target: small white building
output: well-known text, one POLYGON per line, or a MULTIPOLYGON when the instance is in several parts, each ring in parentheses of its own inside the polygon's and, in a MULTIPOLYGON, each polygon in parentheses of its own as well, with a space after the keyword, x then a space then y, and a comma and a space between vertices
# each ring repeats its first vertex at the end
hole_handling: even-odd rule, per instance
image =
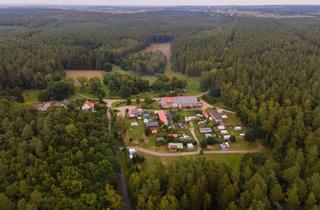
POLYGON ((194 145, 191 143, 189 143, 188 142, 187 147, 189 150, 193 150, 194 149, 194 145))
POLYGON ((183 144, 181 143, 169 143, 168 146, 169 150, 172 151, 182 150, 183 148, 183 144))
POLYGON ((230 144, 227 142, 224 143, 227 148, 230 148, 230 144))
POLYGON ((245 135, 245 133, 241 133, 240 136, 240 137, 244 137, 245 135))
POLYGON ((197 119, 196 116, 188 116, 190 117, 185 117, 185 121, 187 122, 191 122, 196 120, 197 119))
POLYGON ((224 119, 228 119, 228 116, 226 115, 221 115, 221 118, 224 119))
POLYGON ((242 129, 242 127, 241 126, 238 126, 234 127, 234 130, 237 131, 241 131, 242 129))
POLYGON ((199 128, 200 133, 211 133, 212 131, 212 129, 208 127, 206 128, 199 128))
POLYGON ((221 134, 224 135, 228 134, 228 131, 226 130, 221 130, 221 134))
POLYGON ((135 148, 129 148, 128 151, 130 159, 134 159, 132 158, 136 155, 137 151, 135 148))
POLYGON ((228 149, 225 144, 220 144, 221 150, 223 151, 227 151, 228 149))
POLYGON ((230 135, 224 135, 224 140, 227 141, 230 139, 230 135))
POLYGON ((131 123, 131 127, 138 127, 139 126, 138 122, 134 121, 132 122, 131 123))
POLYGON ((221 125, 219 127, 218 125, 218 130, 225 130, 226 129, 225 126, 221 125))

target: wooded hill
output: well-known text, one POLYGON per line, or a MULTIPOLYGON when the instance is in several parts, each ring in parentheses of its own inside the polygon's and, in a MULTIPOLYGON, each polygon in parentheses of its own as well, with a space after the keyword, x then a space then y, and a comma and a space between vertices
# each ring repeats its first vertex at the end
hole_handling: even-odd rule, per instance
MULTIPOLYGON (((0 85, 2 89, 6 87, 13 89, 18 87, 24 89, 30 88, 45 89, 50 82, 54 80, 55 74, 60 73, 66 69, 102 69, 110 63, 119 64, 131 62, 133 57, 128 58, 129 54, 141 50, 153 42, 167 42, 178 36, 202 31, 220 22, 220 20, 201 13, 174 12, 166 11, 152 13, 124 14, 87 13, 83 12, 56 10, 33 10, 13 9, 11 10, 0 10, 0 26, 5 26, 0 32, 4 36, 0 41, 0 85)), ((7 90, 1 91, 1 95, 6 95, 10 92, 20 92, 7 90)), ((156 59, 151 59, 148 65, 153 66, 156 59)), ((159 70, 163 69, 161 64, 159 70)))

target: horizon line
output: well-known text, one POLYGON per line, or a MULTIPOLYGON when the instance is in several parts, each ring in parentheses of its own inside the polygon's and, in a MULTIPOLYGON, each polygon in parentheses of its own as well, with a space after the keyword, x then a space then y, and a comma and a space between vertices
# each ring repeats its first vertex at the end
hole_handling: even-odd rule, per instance
POLYGON ((4 4, 0 3, 0 6, 18 6, 22 7, 27 6, 100 6, 121 7, 170 7, 187 6, 200 7, 204 6, 207 7, 228 6, 232 7, 241 6, 320 6, 320 2, 319 4, 210 4, 197 4, 180 4, 174 5, 166 4, 168 5, 162 4, 118 4, 120 5, 114 4, 65 4, 45 3, 46 4, 39 3, 41 4, 35 3, 6 3, 4 4))

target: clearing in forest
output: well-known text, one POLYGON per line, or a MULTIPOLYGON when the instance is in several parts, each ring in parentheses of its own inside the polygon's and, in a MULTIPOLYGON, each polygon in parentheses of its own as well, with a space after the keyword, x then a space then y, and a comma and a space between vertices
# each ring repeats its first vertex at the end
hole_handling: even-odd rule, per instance
POLYGON ((67 77, 73 79, 75 81, 75 85, 79 86, 80 85, 78 81, 77 80, 78 77, 86 77, 88 79, 95 77, 98 77, 102 79, 103 77, 106 72, 101 70, 66 70, 65 72, 67 77))
POLYGON ((151 44, 141 52, 151 52, 160 51, 166 56, 169 61, 171 57, 171 43, 153 43, 151 44))

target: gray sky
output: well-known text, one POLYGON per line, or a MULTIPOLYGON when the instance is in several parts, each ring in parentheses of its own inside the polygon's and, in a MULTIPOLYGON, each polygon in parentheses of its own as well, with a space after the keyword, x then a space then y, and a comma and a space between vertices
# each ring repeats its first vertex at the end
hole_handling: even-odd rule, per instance
POLYGON ((315 4, 320 5, 320 0, 0 0, 0 4, 54 4, 52 5, 58 4, 62 5, 73 4, 96 5, 268 5, 273 4, 271 5, 290 4, 315 4))

